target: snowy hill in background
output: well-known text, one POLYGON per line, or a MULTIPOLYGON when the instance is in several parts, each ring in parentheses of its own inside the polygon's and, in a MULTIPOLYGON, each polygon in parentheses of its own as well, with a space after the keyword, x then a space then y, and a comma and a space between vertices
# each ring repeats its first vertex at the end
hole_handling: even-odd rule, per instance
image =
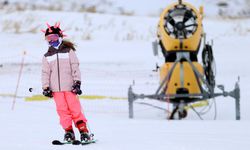
MULTIPOLYGON (((46 28, 45 22, 54 23, 60 20, 62 28, 71 40, 77 44, 77 53, 81 63, 80 67, 83 79, 83 92, 87 95, 99 95, 126 98, 128 87, 134 82, 134 89, 136 93, 153 94, 159 85, 159 74, 153 71, 157 62, 160 66, 164 58, 153 56, 151 41, 156 39, 156 29, 159 14, 172 0, 51 0, 7 0, 0 0, 0 45, 1 49, 0 62, 0 117, 2 121, 0 125, 1 132, 0 143, 0 150, 31 150, 64 149, 71 150, 76 149, 97 150, 153 150, 212 150, 236 150, 248 150, 250 146, 250 112, 249 108, 250 104, 249 97, 250 81, 248 64, 250 64, 249 53, 250 26, 249 13, 249 2, 245 0, 186 0, 198 6, 204 5, 206 16, 203 22, 208 41, 213 40, 214 55, 216 60, 217 72, 216 80, 217 84, 224 84, 227 91, 233 89, 236 80, 240 75, 241 101, 241 121, 235 121, 235 109, 234 102, 230 97, 225 98, 221 97, 216 99, 216 104, 210 99, 211 110, 202 116, 205 121, 201 121, 194 111, 189 111, 188 117, 181 121, 166 121, 168 114, 162 110, 135 103, 135 120, 128 119, 128 102, 124 100, 114 100, 107 98, 100 100, 81 100, 84 111, 89 120, 89 124, 99 143, 83 147, 71 146, 56 147, 51 145, 52 139, 63 139, 63 131, 60 126, 53 101, 30 102, 24 101, 25 97, 41 93, 40 75, 41 71, 41 58, 47 49, 47 44, 44 40, 43 34, 40 30, 46 28), (21 78, 14 112, 10 109, 12 104, 23 51, 26 51, 24 68, 21 78), (33 94, 28 91, 29 87, 35 88, 33 94), (10 144, 10 140, 15 142, 10 144), (216 117, 217 121, 212 120, 216 117)), ((150 100, 141 100, 137 102, 145 102, 167 110, 172 107, 166 103, 150 100)))
MULTIPOLYGON (((10 12, 17 10, 21 11, 26 10, 38 10, 59 11, 63 11, 86 12, 107 14, 115 14, 132 16, 136 15, 151 16, 159 16, 160 13, 167 5, 178 0, 147 0, 146 5, 144 0, 86 0, 82 1, 76 0, 2 0, 0 7, 10 12)), ((218 15, 226 17, 243 17, 250 16, 250 2, 247 0, 184 0, 193 4, 198 8, 201 5, 205 7, 205 12, 206 16, 216 16, 218 15)))
MULTIPOLYGON (((74 40, 95 40, 128 41, 151 41, 155 39, 156 35, 156 28, 158 21, 158 17, 161 10, 171 2, 169 1, 164 1, 160 0, 148 1, 146 7, 139 7, 141 1, 134 1, 130 0, 124 1, 87 1, 86 3, 78 1, 72 1, 72 4, 67 1, 46 0, 45 4, 43 0, 32 1, 28 0, 23 0, 19 1, 10 1, 8 5, 0 10, 0 31, 3 33, 13 33, 17 35, 29 33, 34 34, 41 34, 40 30, 46 28, 45 22, 54 23, 57 21, 62 21, 62 28, 66 30, 66 34, 74 40), (86 11, 88 10, 81 11, 77 9, 82 4, 90 6, 96 6, 95 11, 86 11), (56 3, 63 9, 51 9, 48 7, 56 3), (110 4, 109 9, 105 8, 103 14, 98 10, 107 5, 110 4), (113 13, 118 8, 122 8, 126 13, 119 12, 113 13), (35 5, 37 8, 33 10, 31 5, 35 5), (28 8, 24 11, 18 7, 28 8), (74 5, 74 9, 70 9, 70 5, 74 5), (126 14, 129 12, 134 12, 131 14, 126 14), (46 7, 42 7, 42 5, 46 5, 46 7), (27 2, 30 5, 26 5, 27 2)), ((235 21, 236 18, 231 19, 227 18, 219 17, 218 13, 226 14, 228 10, 230 10, 230 15, 234 16, 233 14, 239 10, 244 10, 246 3, 235 1, 227 1, 229 8, 234 7, 232 9, 226 9, 219 11, 216 0, 211 2, 207 0, 202 1, 200 0, 188 0, 197 6, 204 5, 207 16, 204 20, 216 20, 220 22, 226 21, 231 22, 226 26, 230 27, 225 34, 248 34, 250 30, 249 24, 243 22, 248 20, 247 18, 242 21, 235 21)), ((210 32, 209 36, 215 32, 210 32)))

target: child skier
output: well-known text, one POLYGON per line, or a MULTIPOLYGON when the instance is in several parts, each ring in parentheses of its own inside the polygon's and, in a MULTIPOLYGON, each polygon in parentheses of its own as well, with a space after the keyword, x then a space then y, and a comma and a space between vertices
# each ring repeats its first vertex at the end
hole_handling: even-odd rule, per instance
POLYGON ((63 32, 60 28, 60 23, 56 23, 53 27, 47 24, 48 28, 42 32, 46 33, 45 34, 45 38, 49 45, 48 50, 43 57, 42 64, 42 81, 43 95, 49 97, 53 97, 56 105, 56 109, 59 116, 61 125, 65 131, 64 140, 68 142, 73 142, 75 139, 75 137, 72 125, 72 121, 79 131, 81 136, 81 141, 86 141, 90 140, 90 136, 86 124, 87 120, 84 115, 81 111, 81 106, 77 94, 81 94, 82 92, 80 88, 81 84, 81 74, 79 68, 79 62, 77 57, 75 53, 75 48, 73 43, 64 40, 63 37, 64 37, 63 32))

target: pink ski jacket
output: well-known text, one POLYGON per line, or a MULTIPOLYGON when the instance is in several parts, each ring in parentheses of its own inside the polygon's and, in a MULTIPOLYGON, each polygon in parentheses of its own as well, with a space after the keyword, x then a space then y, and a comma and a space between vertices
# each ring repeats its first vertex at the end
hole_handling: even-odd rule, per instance
POLYGON ((53 47, 49 47, 48 51, 44 56, 42 62, 42 86, 43 88, 50 87, 50 88, 53 92, 70 91, 71 91, 72 87, 74 81, 81 81, 81 74, 79 68, 79 62, 77 57, 75 53, 72 49, 68 47, 62 42, 58 49, 57 49, 53 47))

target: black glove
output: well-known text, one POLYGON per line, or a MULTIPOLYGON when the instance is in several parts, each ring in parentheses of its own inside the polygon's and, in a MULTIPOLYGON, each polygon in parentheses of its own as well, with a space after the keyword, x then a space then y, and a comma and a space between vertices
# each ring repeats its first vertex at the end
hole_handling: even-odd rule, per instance
POLYGON ((48 86, 47 88, 43 90, 43 95, 47 97, 52 98, 53 97, 52 92, 48 86))
POLYGON ((71 91, 76 94, 81 95, 82 93, 81 88, 80 90, 81 85, 81 81, 74 81, 74 83, 72 87, 72 90, 71 91))

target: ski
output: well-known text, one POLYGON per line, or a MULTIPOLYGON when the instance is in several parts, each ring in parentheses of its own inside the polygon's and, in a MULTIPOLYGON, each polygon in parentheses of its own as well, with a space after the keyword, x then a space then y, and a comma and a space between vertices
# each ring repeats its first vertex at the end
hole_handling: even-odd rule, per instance
POLYGON ((93 139, 92 140, 84 141, 80 141, 81 143, 81 145, 85 145, 93 143, 96 143, 98 141, 93 139))
POLYGON ((85 145, 93 143, 96 143, 97 140, 96 140, 92 139, 94 140, 82 141, 76 140, 71 143, 74 145, 85 145))
POLYGON ((77 145, 85 145, 93 143, 96 143, 97 140, 82 141, 76 140, 75 140, 71 142, 65 141, 53 140, 52 143, 54 145, 64 145, 68 144, 77 145))
POLYGON ((81 144, 79 142, 81 141, 77 142, 77 140, 71 142, 65 141, 53 140, 52 143, 54 145, 62 145, 69 144, 78 145, 75 143, 77 143, 81 144))

